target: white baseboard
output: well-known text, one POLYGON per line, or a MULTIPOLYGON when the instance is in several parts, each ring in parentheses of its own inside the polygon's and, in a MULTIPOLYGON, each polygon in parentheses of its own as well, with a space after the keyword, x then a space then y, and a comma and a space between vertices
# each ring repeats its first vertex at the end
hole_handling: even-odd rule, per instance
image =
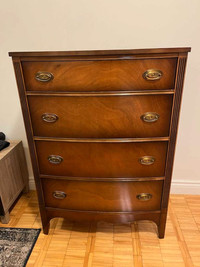
MULTIPOLYGON (((177 181, 172 181, 171 190, 170 194, 187 194, 200 195, 200 180, 199 182, 195 181, 175 180, 177 181)), ((29 179, 29 186, 30 190, 36 190, 34 179, 35 178, 31 177, 29 179)))
POLYGON ((200 195, 200 181, 194 181, 188 180, 190 181, 182 180, 175 180, 177 181, 172 181, 171 188, 171 194, 185 194, 200 195))
POLYGON ((35 181, 34 182, 34 177, 29 177, 29 189, 32 190, 36 190, 35 181))

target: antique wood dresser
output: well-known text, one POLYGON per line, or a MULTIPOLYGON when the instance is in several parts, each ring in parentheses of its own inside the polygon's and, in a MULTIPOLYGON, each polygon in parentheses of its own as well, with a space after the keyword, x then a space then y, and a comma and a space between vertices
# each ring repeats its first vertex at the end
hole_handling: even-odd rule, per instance
POLYGON ((50 219, 57 217, 63 217, 73 221, 95 221, 102 220, 112 222, 131 222, 135 220, 153 220, 157 225, 160 239, 164 237, 168 202, 172 172, 176 139, 183 84, 187 57, 190 48, 170 48, 166 49, 152 49, 93 51, 43 52, 11 52, 18 86, 37 190, 44 233, 48 233, 50 219))

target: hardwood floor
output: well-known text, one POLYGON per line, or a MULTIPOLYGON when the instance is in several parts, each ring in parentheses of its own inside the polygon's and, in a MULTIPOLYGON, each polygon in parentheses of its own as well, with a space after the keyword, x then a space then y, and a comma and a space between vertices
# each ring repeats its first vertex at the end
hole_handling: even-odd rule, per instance
MULTIPOLYGON (((45 235, 41 233, 28 262, 27 267, 53 266, 84 267, 88 266, 97 267, 108 266, 119 267, 139 266, 150 267, 161 267, 200 266, 200 196, 186 195, 171 195, 170 202, 165 239, 158 239, 154 223, 145 221, 140 221, 136 223, 123 225, 117 224, 114 225, 102 222, 96 224, 73 224, 59 218, 60 219, 52 219, 49 235, 45 235)), ((23 195, 18 201, 10 215, 11 219, 9 224, 5 225, 0 223, 0 227, 24 227, 41 228, 40 218, 35 190, 23 195)))

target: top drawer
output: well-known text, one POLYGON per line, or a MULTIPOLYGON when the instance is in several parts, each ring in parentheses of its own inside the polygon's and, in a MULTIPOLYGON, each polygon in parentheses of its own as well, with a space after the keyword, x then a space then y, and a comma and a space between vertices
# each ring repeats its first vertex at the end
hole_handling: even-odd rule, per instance
POLYGON ((177 58, 166 58, 164 59, 146 59, 124 60, 120 59, 110 60, 88 60, 56 62, 54 61, 26 62, 22 62, 24 77, 26 86, 26 90, 31 91, 120 91, 166 89, 173 89, 175 79, 177 58))

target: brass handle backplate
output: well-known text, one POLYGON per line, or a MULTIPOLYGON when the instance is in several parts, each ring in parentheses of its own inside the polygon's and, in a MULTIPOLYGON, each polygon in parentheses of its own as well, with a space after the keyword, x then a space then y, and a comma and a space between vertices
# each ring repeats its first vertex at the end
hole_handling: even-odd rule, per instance
POLYGON ((42 119, 42 120, 49 123, 53 123, 57 121, 58 120, 58 116, 56 114, 48 113, 44 113, 44 115, 43 113, 41 117, 42 119))
POLYGON ((53 74, 49 72, 44 71, 40 71, 35 74, 35 78, 37 81, 44 82, 48 82, 54 78, 53 74))
POLYGON ((152 197, 153 196, 149 193, 141 193, 137 195, 136 198, 141 201, 147 201, 151 199, 152 197))
POLYGON ((143 77, 144 79, 149 81, 153 81, 161 79, 161 78, 163 75, 162 71, 154 69, 150 69, 148 70, 143 73, 143 77))
POLYGON ((67 194, 65 192, 59 191, 54 191, 53 193, 53 197, 57 199, 62 199, 66 198, 67 194))
POLYGON ((142 165, 151 165, 155 162, 155 158, 152 156, 144 156, 140 158, 139 161, 142 165))
POLYGON ((152 112, 148 112, 146 113, 141 116, 141 119, 145 122, 155 122, 159 119, 160 115, 158 113, 152 112))
POLYGON ((57 155, 51 155, 48 157, 48 161, 53 164, 60 164, 63 160, 63 158, 61 156, 57 155))

